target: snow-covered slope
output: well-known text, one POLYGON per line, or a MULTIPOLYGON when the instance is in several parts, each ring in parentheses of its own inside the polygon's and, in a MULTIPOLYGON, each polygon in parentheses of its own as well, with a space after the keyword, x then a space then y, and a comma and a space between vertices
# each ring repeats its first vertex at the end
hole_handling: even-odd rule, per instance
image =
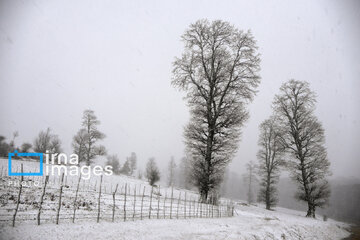
POLYGON ((324 239, 328 240, 335 239, 341 239, 349 235, 346 224, 330 220, 325 222, 318 219, 311 219, 303 217, 304 213, 287 209, 277 208, 276 211, 268 211, 259 206, 255 206, 237 205, 235 217, 227 218, 212 219, 152 220, 147 220, 131 222, 118 222, 116 223, 104 222, 97 223, 91 222, 76 224, 63 224, 59 225, 47 224, 35 227, 34 223, 20 225, 14 228, 8 226, 0 229, 0 239, 108 239, 206 239, 242 239, 246 240, 257 239, 324 239))
MULTIPOLYGON (((349 234, 347 224, 330 220, 324 222, 319 215, 317 220, 304 217, 306 213, 282 208, 277 208, 273 211, 264 210, 264 206, 260 205, 256 206, 239 203, 237 203, 235 209, 235 216, 228 218, 174 219, 159 219, 131 221, 123 222, 119 221, 114 223, 107 221, 101 221, 98 223, 93 219, 72 224, 73 223, 62 222, 58 226, 50 222, 37 226, 35 221, 25 221, 18 224, 13 229, 7 221, 5 224, 0 225, 0 239, 112 239, 229 239, 245 239, 247 240, 256 239, 324 239, 329 240, 346 238, 349 234)), ((110 191, 116 183, 122 184, 126 183, 134 187, 148 185, 144 181, 122 176, 113 176, 104 180, 110 191)), ((5 161, 1 161, 0 164, 4 170, 2 180, 5 181, 7 179, 5 171, 7 167, 5 161)), ((90 182, 84 186, 93 185, 96 179, 92 178, 90 182)), ((196 197, 196 193, 188 191, 188 196, 196 197)), ((184 190, 178 189, 173 191, 177 194, 184 190)), ((76 182, 75 179, 68 178, 68 182, 76 182)), ((162 187, 162 191, 168 191, 170 190, 162 187)))

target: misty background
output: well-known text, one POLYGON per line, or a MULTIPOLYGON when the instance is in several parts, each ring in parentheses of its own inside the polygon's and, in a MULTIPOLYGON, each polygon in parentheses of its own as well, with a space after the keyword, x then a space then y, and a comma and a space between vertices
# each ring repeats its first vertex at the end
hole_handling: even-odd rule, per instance
MULTIPOLYGON (((358 45, 360 41, 360 3, 356 1, 299 1, 295 2, 275 1, 221 1, 157 1, 24 1, 0 0, 0 134, 11 140, 13 131, 19 131, 19 136, 14 143, 32 142, 39 132, 49 127, 60 137, 64 151, 72 154, 71 140, 80 127, 82 114, 85 109, 91 108, 101 122, 99 128, 107 137, 101 142, 110 154, 118 154, 122 165, 131 152, 136 152, 139 167, 143 169, 146 161, 154 156, 161 169, 166 169, 172 155, 178 161, 184 156, 183 129, 189 119, 189 110, 183 99, 184 95, 170 85, 173 59, 181 54, 183 47, 180 37, 190 24, 201 18, 220 19, 230 22, 240 29, 252 31, 261 54, 261 83, 254 101, 249 106, 250 118, 245 125, 237 154, 230 165, 228 176, 235 172, 240 180, 247 161, 256 159, 259 124, 271 114, 271 103, 281 84, 291 78, 309 82, 311 89, 317 93, 317 115, 325 130, 327 149, 334 181, 349 185, 359 183, 360 106, 360 96, 360 49, 358 45)), ((234 197, 241 196, 241 186, 229 180, 227 194, 233 193, 234 197)), ((280 205, 286 205, 295 201, 285 201, 280 192, 280 205)), ((293 189, 290 185, 282 189, 293 189)))

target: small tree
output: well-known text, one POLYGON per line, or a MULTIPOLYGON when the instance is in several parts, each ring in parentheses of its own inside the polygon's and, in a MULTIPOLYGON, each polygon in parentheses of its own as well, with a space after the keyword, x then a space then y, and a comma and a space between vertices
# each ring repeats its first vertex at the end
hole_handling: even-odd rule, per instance
POLYGON ((112 166, 114 174, 120 174, 120 164, 119 159, 117 155, 109 155, 108 154, 107 159, 106 165, 108 165, 112 166))
POLYGON ((79 159, 79 162, 85 162, 86 160, 86 147, 85 145, 88 137, 86 129, 82 128, 77 133, 73 138, 72 146, 73 148, 74 153, 78 155, 79 159))
POLYGON ((180 161, 179 165, 177 168, 177 185, 182 188, 189 189, 191 188, 194 183, 194 179, 192 179, 192 164, 188 157, 182 157, 180 161))
POLYGON ((131 163, 128 157, 121 169, 120 172, 122 174, 129 176, 131 175, 131 163))
POLYGON ((142 179, 143 177, 143 173, 141 169, 138 169, 137 173, 137 177, 138 179, 142 179))
POLYGON ((133 175, 135 172, 137 165, 137 157, 135 152, 132 152, 130 158, 129 156, 130 168, 130 175, 133 175))
MULTIPOLYGON (((41 131, 34 141, 34 151, 40 153, 46 153, 47 150, 50 157, 52 157, 54 153, 55 154, 62 152, 61 146, 61 142, 58 136, 58 135, 53 134, 52 135, 50 127, 49 129, 48 127, 46 131, 41 131)), ((57 156, 54 156, 55 161, 57 158, 57 156)))
POLYGON ((3 157, 7 157, 9 152, 11 152, 11 150, 10 145, 4 140, 7 139, 3 136, 0 136, 0 156, 3 157))
POLYGON ((146 177, 148 180, 150 185, 153 186, 155 183, 156 182, 160 180, 160 173, 154 158, 150 158, 148 162, 147 161, 146 170, 146 177))
POLYGON ((176 164, 173 156, 172 156, 170 161, 168 165, 168 185, 169 187, 174 185, 175 177, 176 164))
POLYGON ((257 167, 252 160, 246 164, 247 172, 243 175, 245 182, 248 186, 247 199, 248 203, 250 204, 254 202, 254 184, 257 179, 255 173, 256 175, 256 169, 257 167))
POLYGON ((281 128, 276 124, 276 117, 271 117, 260 124, 260 134, 258 144, 260 148, 257 155, 259 162, 259 169, 258 173, 260 177, 260 186, 258 198, 259 202, 265 202, 266 206, 266 209, 270 210, 274 206, 275 206, 278 200, 277 197, 277 192, 276 185, 279 179, 280 167, 283 163, 284 148, 281 142, 281 137, 283 133, 281 128))
POLYGON ((93 110, 85 110, 83 114, 82 129, 80 129, 78 133, 74 136, 73 143, 74 152, 76 152, 79 156, 79 160, 85 161, 86 165, 90 165, 95 157, 105 155, 106 151, 105 147, 100 145, 96 145, 97 142, 105 138, 105 134, 99 131, 97 128, 100 123, 95 114, 93 110))
POLYGON ((16 132, 13 132, 13 137, 10 143, 11 152, 13 152, 16 148, 15 144, 15 140, 19 135, 18 131, 14 131, 16 132))
POLYGON ((21 147, 21 152, 29 152, 32 147, 32 144, 28 143, 26 143, 26 142, 22 144, 21 147))

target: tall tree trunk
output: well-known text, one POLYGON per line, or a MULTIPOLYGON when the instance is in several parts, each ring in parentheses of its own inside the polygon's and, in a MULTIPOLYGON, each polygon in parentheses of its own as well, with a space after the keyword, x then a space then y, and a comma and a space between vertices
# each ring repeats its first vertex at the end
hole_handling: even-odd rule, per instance
POLYGON ((269 210, 270 210, 271 205, 270 198, 270 174, 268 171, 266 186, 266 194, 265 192, 266 196, 265 195, 266 202, 266 209, 269 210))

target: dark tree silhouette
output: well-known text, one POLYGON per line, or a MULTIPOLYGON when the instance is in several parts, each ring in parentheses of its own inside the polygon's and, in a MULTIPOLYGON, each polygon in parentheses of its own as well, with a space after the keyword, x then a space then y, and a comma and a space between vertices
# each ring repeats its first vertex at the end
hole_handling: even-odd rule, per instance
POLYGON ((146 170, 146 177, 148 180, 150 185, 153 186, 156 182, 160 180, 160 173, 154 158, 150 158, 148 162, 147 161, 146 170))

